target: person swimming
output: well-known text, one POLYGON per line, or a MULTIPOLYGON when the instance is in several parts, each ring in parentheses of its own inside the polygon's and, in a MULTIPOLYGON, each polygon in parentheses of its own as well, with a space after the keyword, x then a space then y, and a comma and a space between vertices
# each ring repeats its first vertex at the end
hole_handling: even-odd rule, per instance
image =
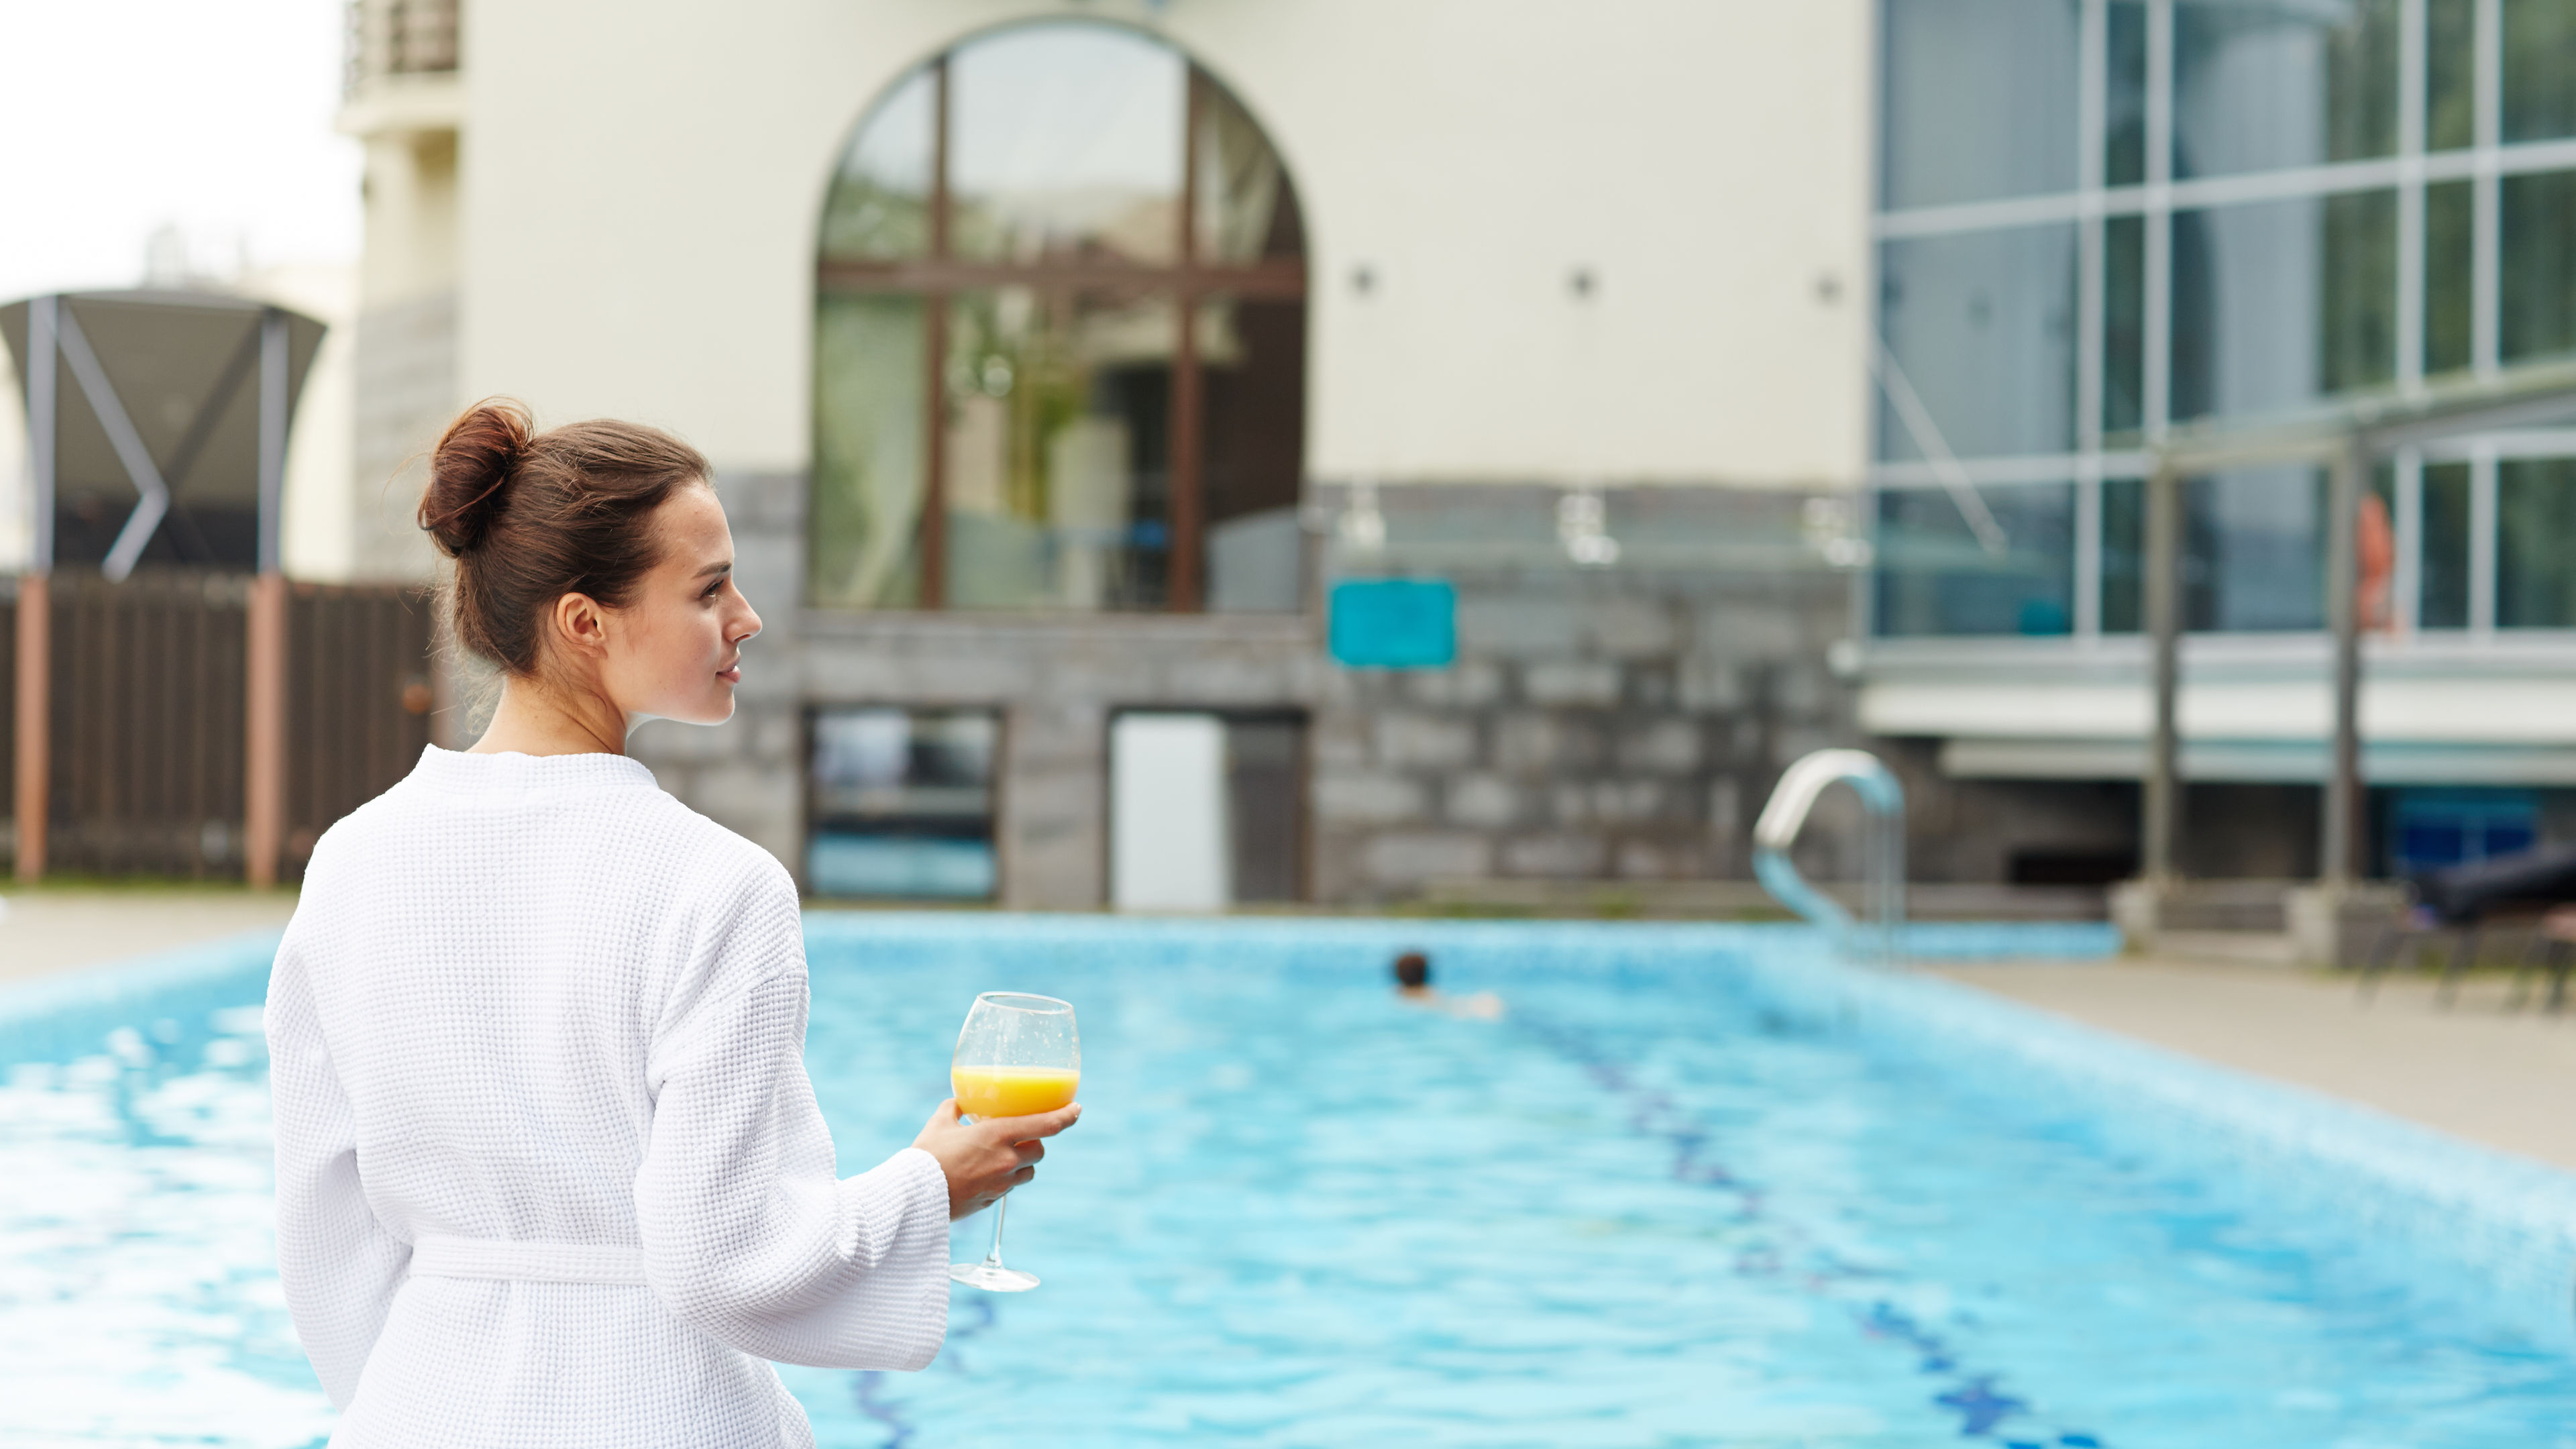
POLYGON ((1427 955, 1419 951, 1408 951, 1396 956, 1392 966, 1399 1000, 1409 1004, 1467 1019, 1492 1020, 1500 1018, 1505 1010, 1502 1000, 1489 991, 1463 997, 1447 996, 1430 985, 1430 963, 1427 955))

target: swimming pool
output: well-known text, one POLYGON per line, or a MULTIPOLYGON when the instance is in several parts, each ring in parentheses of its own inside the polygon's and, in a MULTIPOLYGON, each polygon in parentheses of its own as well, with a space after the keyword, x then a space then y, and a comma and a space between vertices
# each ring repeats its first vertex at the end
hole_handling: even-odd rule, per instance
MULTIPOLYGON (((1019 1298, 958 1293, 948 1350, 919 1376, 787 1370, 825 1445, 1932 1445, 2555 1445, 2575 1440, 2576 1361, 2479 1283, 2449 1294, 2359 1205, 2338 1222, 2244 1161, 2241 1140, 2189 1171, 2198 1130, 2171 1141, 2047 1055, 2063 1047, 2097 1073, 2121 1051, 2000 1003, 1835 966, 1788 929, 1139 922, 817 915, 809 924, 816 992, 808 1061, 850 1170, 904 1142, 943 1089, 947 1047, 974 991, 1006 987, 1066 996, 1082 1013, 1088 1114, 1013 1208, 1009 1257, 1047 1280, 1019 1298), (1407 941, 1433 949, 1446 986, 1502 992, 1512 1013, 1500 1024, 1453 1020, 1395 1006, 1382 985, 1385 951, 1407 941)), ((0 1011, 0 1056, 13 1060, 0 1117, 0 1441, 311 1444, 329 1423, 287 1329, 267 1262, 265 1107, 257 1045, 257 949, 93 998, 69 983, 0 1011)), ((2369 1143, 2445 1180, 2483 1172, 2540 1201, 2562 1177, 2396 1130, 2369 1143)), ((2258 1102, 2279 1091, 2144 1058, 2135 1069, 2258 1102)), ((2327 1104, 2269 1107, 2315 1114, 2301 1132, 2367 1131, 2327 1104)), ((981 1254, 981 1219, 960 1226, 958 1253, 981 1254)))

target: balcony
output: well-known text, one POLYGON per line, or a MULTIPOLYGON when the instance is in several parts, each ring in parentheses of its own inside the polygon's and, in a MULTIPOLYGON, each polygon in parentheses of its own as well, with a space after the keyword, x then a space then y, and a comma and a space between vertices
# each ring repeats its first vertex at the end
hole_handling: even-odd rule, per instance
POLYGON ((344 134, 366 137, 391 133, 455 132, 462 122, 462 91, 457 79, 460 56, 459 7, 457 0, 352 0, 348 7, 343 107, 335 127, 344 134))

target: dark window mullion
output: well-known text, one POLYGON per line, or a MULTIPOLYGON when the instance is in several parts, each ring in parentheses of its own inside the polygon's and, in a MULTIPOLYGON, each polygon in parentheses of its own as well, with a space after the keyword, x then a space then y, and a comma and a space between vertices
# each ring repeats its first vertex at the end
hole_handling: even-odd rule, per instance
MULTIPOLYGON (((923 298, 926 434, 923 444, 926 477, 919 533, 921 553, 920 607, 931 611, 945 608, 946 470, 946 415, 945 382, 948 335, 948 294, 944 289, 928 291, 923 298)), ((933 260, 948 260, 951 248, 950 134, 951 120, 950 62, 945 54, 934 62, 934 100, 930 248, 933 260)))
POLYGON ((1198 247, 1198 144, 1203 105, 1203 81, 1194 64, 1187 68, 1180 207, 1179 274, 1175 297, 1177 331, 1172 369, 1169 448, 1171 550, 1167 606, 1172 612, 1193 613, 1202 610, 1203 480, 1200 453, 1204 393, 1195 343, 1195 316, 1200 297, 1194 285, 1198 247))

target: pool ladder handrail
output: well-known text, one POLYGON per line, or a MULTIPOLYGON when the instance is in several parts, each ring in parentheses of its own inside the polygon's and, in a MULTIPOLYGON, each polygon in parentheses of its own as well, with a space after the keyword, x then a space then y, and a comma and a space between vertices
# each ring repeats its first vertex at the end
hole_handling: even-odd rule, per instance
POLYGON ((1754 827, 1753 867, 1757 878, 1776 901, 1799 916, 1825 929, 1845 951, 1893 964, 1901 958, 1906 877, 1903 789, 1879 758, 1861 749, 1836 748, 1815 751, 1794 762, 1783 774, 1754 827), (1839 903, 1807 881, 1790 860, 1790 851, 1819 795, 1835 782, 1849 785, 1860 800, 1867 818, 1864 903, 1869 923, 1865 928, 1839 903))

